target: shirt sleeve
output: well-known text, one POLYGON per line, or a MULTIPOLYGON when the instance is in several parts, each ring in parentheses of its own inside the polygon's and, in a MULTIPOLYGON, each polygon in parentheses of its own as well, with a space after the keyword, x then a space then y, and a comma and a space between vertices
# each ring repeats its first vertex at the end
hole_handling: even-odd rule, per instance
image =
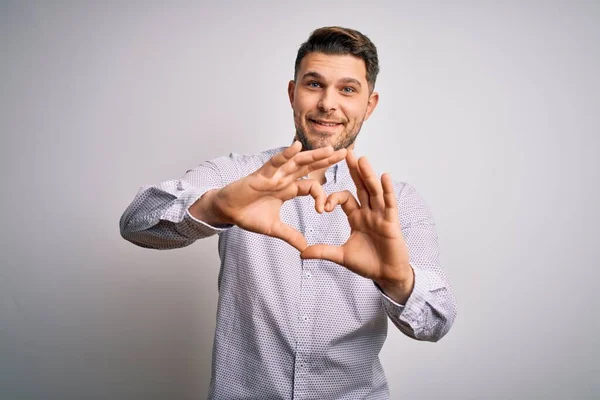
POLYGON ((205 238, 228 229, 231 225, 220 226, 214 227, 193 217, 188 210, 191 205, 208 191, 221 188, 224 184, 217 166, 213 162, 208 161, 189 171, 180 179, 166 181, 156 185, 141 187, 134 199, 123 214, 120 220, 120 230, 123 238, 141 247, 157 249, 168 249, 184 247, 199 239, 205 238))
POLYGON ((439 262, 439 246, 438 239, 433 218, 424 200, 411 185, 405 183, 397 197, 400 222, 403 235, 409 251, 410 263, 415 273, 415 281, 413 290, 405 305, 398 304, 392 300, 376 285, 381 292, 383 305, 388 316, 395 326, 406 335, 417 340, 430 341, 438 341, 449 331, 456 317, 456 300, 448 279, 439 262))

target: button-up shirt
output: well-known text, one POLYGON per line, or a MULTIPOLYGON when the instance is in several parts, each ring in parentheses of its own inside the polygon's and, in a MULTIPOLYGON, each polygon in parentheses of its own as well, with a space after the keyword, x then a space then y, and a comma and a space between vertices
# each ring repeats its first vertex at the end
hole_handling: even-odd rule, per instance
MULTIPOLYGON (((159 249, 179 248, 214 234, 219 234, 218 247, 221 262, 218 280, 219 295, 209 398, 223 400, 250 399, 389 399, 387 380, 378 356, 387 335, 387 317, 405 335, 418 340, 437 341, 450 329, 456 314, 455 299, 444 271, 440 268, 438 239, 432 215, 421 196, 409 184, 394 182, 399 212, 399 221, 415 275, 414 289, 405 305, 397 304, 385 295, 374 282, 332 262, 318 259, 301 260, 297 249, 280 239, 247 231, 236 226, 211 226, 193 217, 187 209, 208 190, 221 188, 254 172, 283 148, 252 155, 233 154, 206 162, 187 172, 182 178, 142 187, 120 220, 122 237, 140 246, 159 249)), ((280 212, 281 220, 301 232, 309 245, 320 244, 342 245, 349 238, 350 228, 347 217, 339 206, 332 212, 320 214, 315 211, 313 197, 303 196, 284 202, 280 212)), ((328 194, 349 189, 356 197, 356 189, 344 159, 326 170, 323 189, 328 194)))

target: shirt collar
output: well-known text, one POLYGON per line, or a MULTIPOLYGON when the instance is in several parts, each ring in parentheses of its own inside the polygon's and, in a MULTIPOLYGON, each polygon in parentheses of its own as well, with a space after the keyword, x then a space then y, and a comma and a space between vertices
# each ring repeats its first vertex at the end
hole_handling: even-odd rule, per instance
POLYGON ((332 182, 337 183, 343 181, 345 177, 349 176, 349 171, 346 159, 342 159, 341 161, 333 165, 326 170, 325 175, 327 182, 332 182))

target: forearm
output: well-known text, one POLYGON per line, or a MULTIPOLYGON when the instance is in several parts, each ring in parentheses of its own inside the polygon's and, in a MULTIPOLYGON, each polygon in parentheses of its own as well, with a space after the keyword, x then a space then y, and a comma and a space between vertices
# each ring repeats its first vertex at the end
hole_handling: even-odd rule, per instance
MULTIPOLYGON (((127 207, 120 220, 120 229, 122 237, 138 246, 157 249, 169 249, 187 246, 197 240, 219 233, 222 229, 210 225, 210 221, 205 221, 196 217, 189 212, 189 208, 195 204, 206 206, 202 199, 205 194, 221 188, 225 185, 217 167, 213 162, 206 162, 187 172, 181 179, 166 181, 156 185, 141 187, 131 204, 127 207)), ((205 215, 195 214, 201 217, 205 215)))
POLYGON ((216 203, 219 190, 214 189, 207 192, 203 195, 190 206, 188 210, 192 217, 205 223, 212 226, 218 226, 231 225, 234 223, 229 220, 220 212, 216 203))
POLYGON ((138 246, 157 249, 167 249, 183 247, 192 243, 196 240, 211 236, 222 230, 194 217, 188 213, 188 208, 209 191, 214 189, 206 187, 202 188, 194 187, 183 181, 168 181, 155 186, 142 188, 138 193, 133 201, 123 214, 120 221, 120 228, 122 237, 138 246))
POLYGON ((414 290, 414 272, 412 267, 409 263, 408 265, 400 266, 397 269, 404 271, 402 280, 395 282, 391 282, 381 281, 377 282, 379 287, 390 299, 399 304, 405 304, 414 290))
POLYGON ((432 215, 424 201, 412 186, 405 184, 398 196, 399 201, 400 223, 405 241, 409 250, 412 269, 414 273, 413 288, 405 302, 394 302, 394 291, 390 292, 391 296, 384 293, 384 306, 390 318, 398 329, 408 336, 419 340, 436 341, 442 338, 450 329, 455 319, 457 311, 456 300, 448 278, 440 263, 440 252, 438 240, 432 215))
POLYGON ((456 317, 456 301, 452 290, 445 277, 435 275, 425 270, 415 269, 415 278, 413 290, 405 303, 397 303, 380 288, 384 297, 383 302, 386 312, 393 323, 401 332, 414 339, 434 342, 440 340, 450 329, 456 317))

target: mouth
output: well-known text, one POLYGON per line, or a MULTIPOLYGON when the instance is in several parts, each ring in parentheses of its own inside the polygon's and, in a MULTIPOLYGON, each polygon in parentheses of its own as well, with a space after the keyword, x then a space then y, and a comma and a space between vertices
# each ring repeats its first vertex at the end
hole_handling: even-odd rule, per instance
POLYGON ((333 131, 337 130, 337 128, 343 125, 341 122, 335 121, 321 120, 309 119, 310 123, 316 128, 320 130, 333 131))

